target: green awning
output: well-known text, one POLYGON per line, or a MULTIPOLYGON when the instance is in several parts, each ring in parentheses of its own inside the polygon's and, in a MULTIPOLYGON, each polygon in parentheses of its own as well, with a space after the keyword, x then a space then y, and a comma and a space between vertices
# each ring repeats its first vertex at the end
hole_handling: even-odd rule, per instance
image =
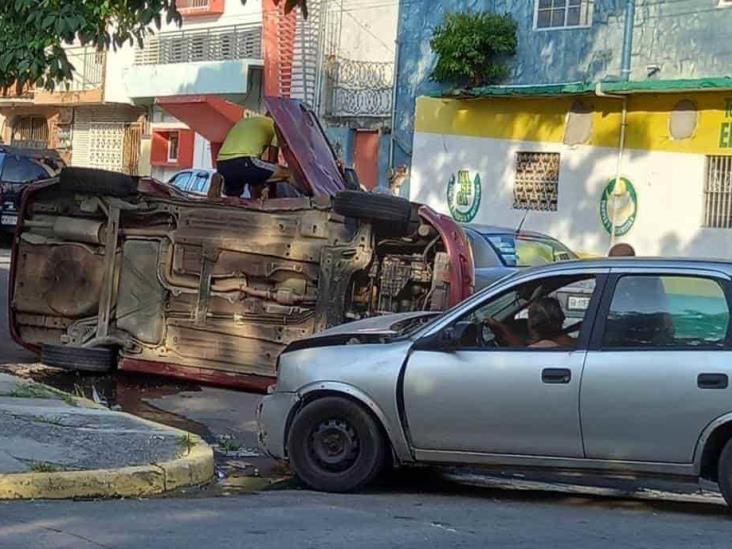
POLYGON ((719 77, 717 78, 660 80, 631 81, 583 82, 537 85, 486 86, 468 89, 457 89, 446 92, 438 92, 431 95, 432 97, 453 98, 509 97, 518 96, 530 97, 541 96, 582 95, 595 93, 599 84, 601 92, 610 94, 667 93, 732 90, 732 77, 719 77))

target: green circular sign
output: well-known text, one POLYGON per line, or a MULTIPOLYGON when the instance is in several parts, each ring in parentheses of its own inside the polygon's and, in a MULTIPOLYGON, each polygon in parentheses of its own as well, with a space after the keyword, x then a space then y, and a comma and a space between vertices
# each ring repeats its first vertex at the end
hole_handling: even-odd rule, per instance
POLYGON ((600 203, 600 215, 602 223, 606 231, 610 234, 612 230, 613 220, 615 225, 615 236, 622 236, 628 233, 634 225, 636 219, 638 207, 637 193, 631 181, 621 176, 620 183, 616 188, 616 179, 613 179, 608 183, 603 192, 600 203))
POLYGON ((478 174, 471 180, 469 170, 459 170, 457 176, 453 175, 450 179, 447 186, 447 200, 450 213, 455 220, 462 223, 466 223, 472 221, 476 216, 480 206, 482 191, 481 180, 478 174))

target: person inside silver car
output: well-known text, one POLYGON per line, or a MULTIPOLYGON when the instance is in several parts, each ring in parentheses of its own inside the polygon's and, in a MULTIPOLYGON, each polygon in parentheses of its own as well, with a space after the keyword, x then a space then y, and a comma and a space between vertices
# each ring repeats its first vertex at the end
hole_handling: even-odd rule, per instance
POLYGON ((564 328, 565 315, 558 300, 553 297, 542 297, 532 302, 528 309, 528 341, 521 335, 514 332, 504 324, 491 318, 487 319, 486 322, 503 346, 508 347, 553 348, 574 348, 576 344, 576 339, 564 333, 564 328))

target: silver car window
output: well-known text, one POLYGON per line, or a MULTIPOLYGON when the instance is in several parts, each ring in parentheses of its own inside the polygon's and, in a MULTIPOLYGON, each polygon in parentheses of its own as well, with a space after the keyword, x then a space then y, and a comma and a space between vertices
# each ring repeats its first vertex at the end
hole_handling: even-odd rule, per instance
POLYGON ((603 339, 603 347, 709 347, 724 348, 730 320, 730 313, 724 290, 718 281, 708 278, 685 276, 632 275, 622 277, 617 282, 607 317, 603 339))

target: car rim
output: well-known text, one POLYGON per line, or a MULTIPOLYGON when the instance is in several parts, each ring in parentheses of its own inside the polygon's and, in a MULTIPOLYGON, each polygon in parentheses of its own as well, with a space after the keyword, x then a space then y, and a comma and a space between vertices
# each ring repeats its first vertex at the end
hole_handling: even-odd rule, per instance
POLYGON ((320 467, 332 472, 340 472, 348 469, 355 463, 359 452, 359 442, 355 431, 347 421, 332 419, 319 423, 313 430, 309 439, 309 451, 320 467))

